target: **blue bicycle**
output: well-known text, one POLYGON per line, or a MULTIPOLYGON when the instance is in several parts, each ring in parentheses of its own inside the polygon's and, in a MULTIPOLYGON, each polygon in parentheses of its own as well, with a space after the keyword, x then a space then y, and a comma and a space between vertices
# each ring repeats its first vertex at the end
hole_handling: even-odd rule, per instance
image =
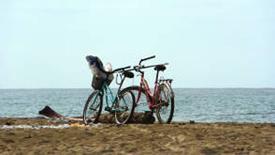
POLYGON ((126 78, 133 78, 134 74, 132 72, 125 70, 130 68, 131 66, 120 68, 110 72, 105 71, 102 66, 100 61, 91 61, 95 58, 87 61, 92 65, 96 66, 98 70, 106 75, 104 78, 99 78, 95 76, 93 78, 92 85, 95 90, 92 93, 88 98, 84 107, 83 114, 83 121, 85 125, 92 123, 98 123, 102 111, 103 105, 104 100, 106 104, 104 110, 112 114, 114 114, 115 120, 117 124, 124 124, 128 122, 132 117, 134 110, 135 103, 135 99, 134 94, 130 91, 125 90, 121 90, 123 84, 126 78), (116 82, 120 85, 115 96, 109 87, 110 81, 110 77, 116 72, 121 78, 121 82, 116 82))

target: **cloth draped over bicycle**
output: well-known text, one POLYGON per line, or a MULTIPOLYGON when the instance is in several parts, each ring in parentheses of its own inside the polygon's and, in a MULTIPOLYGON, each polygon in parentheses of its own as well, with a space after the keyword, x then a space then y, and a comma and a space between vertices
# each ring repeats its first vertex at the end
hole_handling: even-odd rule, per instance
POLYGON ((92 81, 92 87, 96 90, 100 89, 101 88, 104 81, 107 81, 108 85, 111 83, 114 78, 113 74, 108 74, 104 73, 105 70, 109 72, 112 71, 111 65, 110 64, 106 64, 109 66, 105 69, 102 62, 99 58, 95 56, 89 55, 90 56, 86 56, 86 60, 88 61, 89 65, 90 68, 93 76, 92 81))

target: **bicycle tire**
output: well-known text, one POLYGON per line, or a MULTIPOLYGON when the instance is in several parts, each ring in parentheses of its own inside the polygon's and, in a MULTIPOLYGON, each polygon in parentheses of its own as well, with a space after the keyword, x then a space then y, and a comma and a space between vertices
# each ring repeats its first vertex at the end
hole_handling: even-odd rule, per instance
POLYGON ((130 91, 134 94, 135 100, 135 107, 134 112, 142 112, 151 111, 148 106, 147 97, 146 93, 144 88, 141 88, 141 95, 140 99, 138 103, 136 103, 139 90, 140 90, 140 86, 131 86, 124 89, 126 91, 130 91))
POLYGON ((135 107, 135 99, 134 94, 130 91, 128 91, 124 89, 121 92, 120 90, 118 97, 116 98, 115 105, 115 119, 116 123, 121 125, 124 124, 128 123, 131 119, 133 115, 135 107), (126 95, 128 94, 129 96, 128 101, 125 100, 127 100, 126 95), (130 105, 130 109, 129 107, 130 105), (124 112, 121 112, 122 111, 124 112))
MULTIPOLYGON (((102 110, 103 102, 103 96, 99 90, 95 90, 88 98, 85 104, 83 111, 83 121, 85 125, 87 125, 91 123, 98 123, 99 118, 102 110), (97 102, 91 99, 95 98, 93 97, 99 97, 98 100, 99 98, 99 102, 96 106, 96 109, 95 110, 90 107, 91 106, 90 103, 93 103, 92 107, 93 106, 95 105, 93 104, 97 102), (95 111, 95 116, 89 119, 88 115, 87 117, 88 111, 89 110, 94 110, 93 114, 95 111), (94 101, 95 102, 92 102, 90 101, 94 101)), ((90 115, 92 115, 91 113, 90 115)), ((97 98, 96 99, 97 101, 97 98)))
POLYGON ((159 122, 160 123, 167 123, 167 124, 171 123, 173 117, 174 111, 174 93, 170 85, 171 84, 165 83, 167 82, 162 82, 161 84, 160 82, 158 93, 156 96, 156 101, 159 105, 156 110, 156 115, 159 122), (163 92, 166 91, 166 97, 165 100, 162 98, 161 93, 163 92), (164 119, 164 114, 166 113, 168 112, 168 117, 164 119), (168 109, 169 105, 170 107, 171 106, 169 111, 168 109), (164 113, 163 115, 161 114, 162 112, 164 113), (171 101, 170 102, 170 103, 167 102, 171 101), (167 111, 165 111, 166 109, 167 111), (166 90, 165 89, 166 87, 166 90), (168 95, 170 96, 167 96, 168 95))

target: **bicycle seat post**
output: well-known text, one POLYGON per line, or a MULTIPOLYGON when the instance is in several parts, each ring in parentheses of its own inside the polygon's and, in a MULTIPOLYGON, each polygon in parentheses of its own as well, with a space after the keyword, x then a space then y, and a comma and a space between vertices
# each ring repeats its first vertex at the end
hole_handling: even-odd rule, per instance
POLYGON ((158 83, 159 71, 158 69, 157 71, 155 81, 155 85, 158 83))
POLYGON ((123 76, 120 84, 118 90, 119 93, 121 89, 126 77, 124 76, 123 76))

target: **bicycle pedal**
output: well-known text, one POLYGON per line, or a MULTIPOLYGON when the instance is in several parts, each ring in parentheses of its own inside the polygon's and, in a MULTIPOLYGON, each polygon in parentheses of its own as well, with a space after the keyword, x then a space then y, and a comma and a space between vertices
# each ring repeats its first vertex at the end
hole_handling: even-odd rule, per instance
POLYGON ((114 110, 109 111, 111 114, 113 114, 117 111, 114 110))
POLYGON ((112 110, 112 108, 110 107, 105 107, 105 111, 111 112, 112 110))

